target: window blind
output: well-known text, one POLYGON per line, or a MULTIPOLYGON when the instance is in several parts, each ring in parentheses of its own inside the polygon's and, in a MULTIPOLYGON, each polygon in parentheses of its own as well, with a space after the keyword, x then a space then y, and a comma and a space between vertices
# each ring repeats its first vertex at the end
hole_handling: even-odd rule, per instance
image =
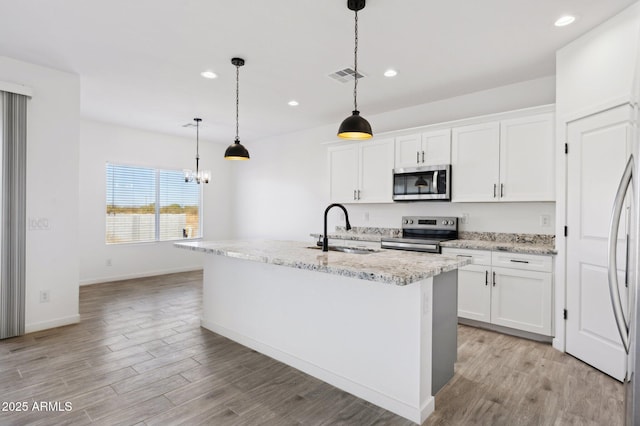
POLYGON ((184 182, 183 171, 148 168, 107 163, 106 168, 106 244, 114 244, 174 240, 189 238, 197 238, 201 236, 201 196, 200 187, 194 182, 184 182))

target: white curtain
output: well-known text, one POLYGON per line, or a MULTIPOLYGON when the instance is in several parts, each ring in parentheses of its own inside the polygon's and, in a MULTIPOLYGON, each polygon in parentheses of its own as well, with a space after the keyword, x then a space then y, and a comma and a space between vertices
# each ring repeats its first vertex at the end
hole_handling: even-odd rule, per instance
POLYGON ((27 96, 0 91, 0 124, 1 132, 0 187, 1 196, 0 213, 0 340, 24 334, 25 326, 25 261, 26 217, 26 134, 27 96))

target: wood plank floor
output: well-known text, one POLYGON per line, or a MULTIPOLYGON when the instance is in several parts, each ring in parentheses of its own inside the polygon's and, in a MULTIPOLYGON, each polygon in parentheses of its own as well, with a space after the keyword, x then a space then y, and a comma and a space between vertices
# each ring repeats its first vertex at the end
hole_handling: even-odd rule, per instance
MULTIPOLYGON (((0 341, 0 401, 9 411, 0 411, 0 425, 176 425, 411 425, 406 420, 267 357, 199 327, 202 275, 200 271, 80 287, 81 323, 0 341), (58 411, 33 411, 33 403, 59 402, 58 411), (27 402, 28 412, 18 412, 4 403, 27 402), (63 411, 65 401, 72 404, 72 411, 63 411)), ((621 384, 575 359, 542 344, 465 326, 459 326, 459 348, 455 376, 436 396, 436 410, 424 425, 622 425, 623 391, 621 384)))

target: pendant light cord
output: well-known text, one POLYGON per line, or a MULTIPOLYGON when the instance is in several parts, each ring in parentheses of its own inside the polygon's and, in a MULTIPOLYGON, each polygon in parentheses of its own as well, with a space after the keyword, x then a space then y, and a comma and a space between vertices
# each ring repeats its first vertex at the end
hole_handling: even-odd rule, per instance
POLYGON ((358 13, 355 9, 355 37, 354 60, 354 81, 355 79, 354 86, 354 111, 358 111, 357 102, 357 96, 358 74, 358 62, 357 58, 358 48, 358 13))
POLYGON ((196 176, 198 175, 199 167, 199 120, 195 120, 196 122, 197 139, 196 162, 196 176))
POLYGON ((240 66, 236 65, 236 136, 235 141, 239 143, 239 67, 240 66))

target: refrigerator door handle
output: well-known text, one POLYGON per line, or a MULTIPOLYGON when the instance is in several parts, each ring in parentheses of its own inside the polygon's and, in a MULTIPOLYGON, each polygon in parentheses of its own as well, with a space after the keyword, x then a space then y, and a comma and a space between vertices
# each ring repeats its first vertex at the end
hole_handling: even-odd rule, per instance
POLYGON ((614 203, 611 219, 608 243, 608 271, 609 291, 614 313, 616 324, 624 347, 627 354, 629 353, 629 325, 624 315, 618 283, 617 270, 617 238, 620 220, 622 213, 625 195, 631 182, 634 164, 633 156, 630 156, 626 166, 617 191, 614 203))

